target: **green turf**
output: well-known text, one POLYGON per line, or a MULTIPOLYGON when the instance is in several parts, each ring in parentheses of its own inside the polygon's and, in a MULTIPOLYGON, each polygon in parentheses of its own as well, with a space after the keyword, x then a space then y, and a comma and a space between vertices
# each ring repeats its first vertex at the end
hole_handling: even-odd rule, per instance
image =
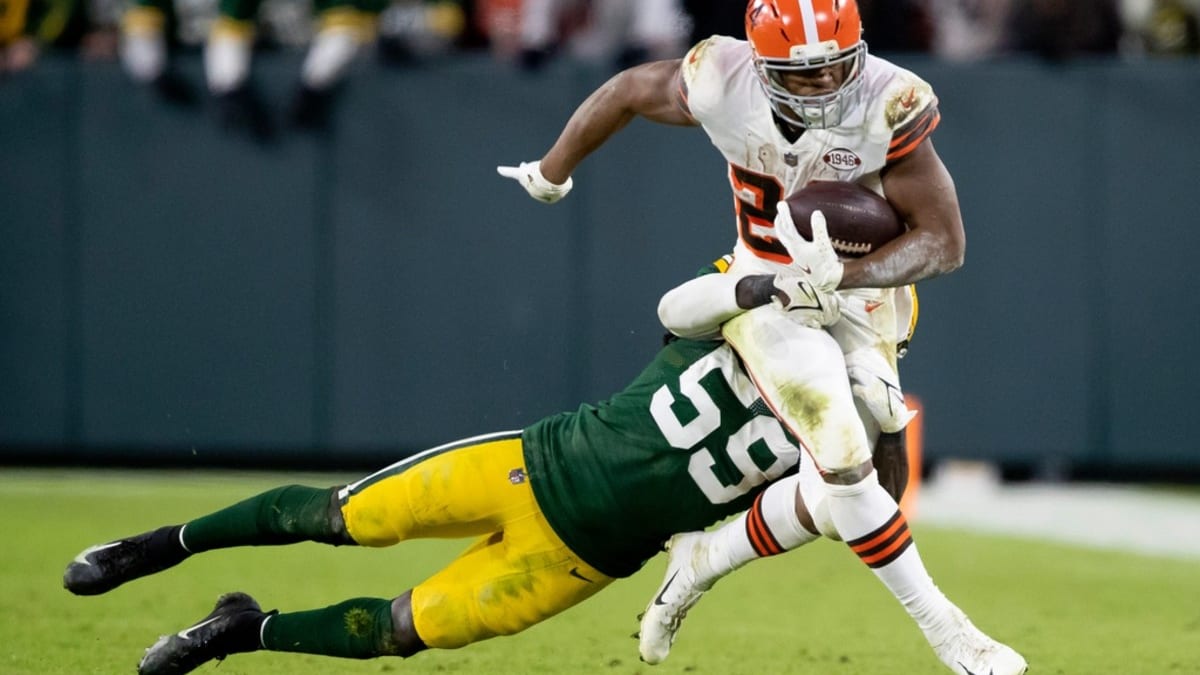
MULTIPOLYGON (((289 476, 257 474, 70 472, 0 468, 0 532, 5 536, 0 563, 0 674, 132 672, 141 652, 161 633, 183 627, 207 613, 221 591, 246 590, 270 607, 293 610, 324 606, 355 596, 391 597, 415 584, 464 546, 458 542, 412 542, 381 551, 312 544, 215 552, 191 559, 179 567, 94 598, 74 597, 61 588, 62 567, 84 546, 199 515, 269 487, 292 481, 324 486, 353 476, 289 476)), ((409 660, 342 661, 292 654, 241 654, 197 672, 221 675, 412 672, 521 673, 705 673, 898 674, 944 672, 913 625, 873 576, 840 545, 822 541, 797 552, 755 564, 721 582, 690 615, 669 661, 653 669, 637 661, 634 618, 657 585, 664 561, 660 555, 640 575, 617 583, 596 598, 518 636, 493 640, 451 652, 427 652, 409 660)), ((1200 673, 1200 562, 1095 552, 1081 548, 915 527, 922 555, 940 586, 986 630, 1024 652, 1035 675, 1114 673, 1158 675, 1200 673)))

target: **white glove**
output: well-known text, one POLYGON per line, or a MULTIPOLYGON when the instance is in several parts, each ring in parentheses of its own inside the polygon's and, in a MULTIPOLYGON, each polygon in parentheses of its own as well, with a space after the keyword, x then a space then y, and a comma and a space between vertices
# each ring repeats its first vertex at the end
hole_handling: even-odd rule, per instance
POLYGON ((551 183, 540 172, 540 160, 532 162, 523 162, 518 166, 498 166, 497 171, 501 176, 514 179, 535 199, 547 203, 554 203, 566 196, 574 185, 571 176, 561 185, 551 183))
POLYGON ((772 304, 781 311, 785 312, 791 320, 813 328, 823 328, 837 323, 840 318, 840 299, 835 293, 818 290, 806 277, 790 274, 776 274, 773 281, 774 287, 779 291, 772 297, 772 304))
POLYGON ((791 209, 785 200, 777 203, 777 213, 774 223, 775 234, 793 259, 792 268, 805 275, 819 291, 831 291, 836 290, 841 281, 844 269, 834 250, 828 234, 824 214, 819 210, 813 211, 810 222, 813 237, 811 241, 806 241, 796 228, 791 216, 791 209))

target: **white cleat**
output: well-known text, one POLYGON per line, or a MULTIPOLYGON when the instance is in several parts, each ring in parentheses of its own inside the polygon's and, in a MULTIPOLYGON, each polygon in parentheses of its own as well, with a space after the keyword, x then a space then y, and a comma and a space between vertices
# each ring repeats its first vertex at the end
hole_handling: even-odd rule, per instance
POLYGON ((704 592, 710 589, 716 580, 708 573, 707 554, 703 533, 694 532, 674 535, 667 543, 668 562, 664 581, 642 615, 639 633, 639 651, 642 660, 651 665, 659 664, 667 658, 681 624, 689 609, 697 603, 704 592))
POLYGON ((961 611, 955 610, 957 614, 958 630, 942 643, 934 646, 934 650, 942 663, 959 675, 1021 675, 1027 672, 1027 664, 1024 658, 1011 648, 989 637, 973 625, 961 611))

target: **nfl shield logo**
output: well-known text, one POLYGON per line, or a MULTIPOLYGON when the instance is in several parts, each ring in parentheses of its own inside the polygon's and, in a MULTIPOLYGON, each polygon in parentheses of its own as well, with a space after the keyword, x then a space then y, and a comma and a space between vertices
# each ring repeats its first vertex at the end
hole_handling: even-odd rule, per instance
POLYGON ((526 479, 526 475, 523 468, 515 468, 510 471, 508 476, 511 484, 516 485, 524 483, 526 479))
POLYGON ((797 166, 798 162, 798 157, 795 153, 789 152, 784 154, 784 162, 789 166, 793 167, 797 166))

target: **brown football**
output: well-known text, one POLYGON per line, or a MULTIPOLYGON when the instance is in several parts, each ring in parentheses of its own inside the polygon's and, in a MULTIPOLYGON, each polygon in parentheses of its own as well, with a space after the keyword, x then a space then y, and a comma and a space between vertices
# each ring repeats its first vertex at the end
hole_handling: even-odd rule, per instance
POLYGON ((793 220, 800 234, 811 241, 812 237, 810 220, 813 210, 821 210, 826 219, 827 230, 835 251, 842 257, 855 258, 867 255, 905 232, 906 228, 899 215, 887 200, 868 188, 852 182, 832 181, 814 181, 787 198, 793 220))

